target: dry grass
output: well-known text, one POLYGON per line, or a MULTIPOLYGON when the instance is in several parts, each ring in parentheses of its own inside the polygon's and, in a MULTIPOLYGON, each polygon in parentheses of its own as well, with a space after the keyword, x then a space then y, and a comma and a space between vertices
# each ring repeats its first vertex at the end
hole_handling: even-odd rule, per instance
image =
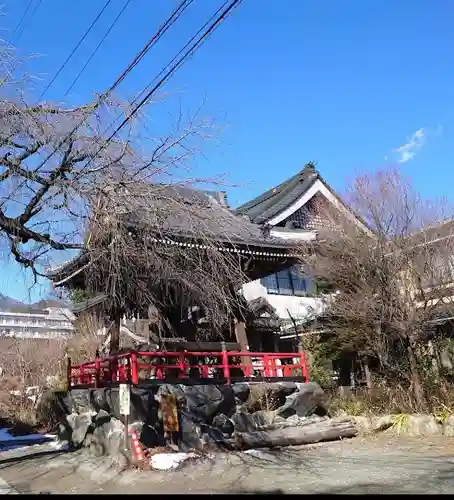
POLYGON ((247 411, 251 413, 262 410, 269 411, 273 411, 280 407, 282 403, 269 388, 264 387, 259 384, 257 385, 251 385, 250 389, 250 393, 248 398, 244 405, 244 407, 247 411))
POLYGON ((102 340, 96 333, 97 326, 93 318, 84 318, 76 324, 75 335, 69 340, 51 340, 35 339, 31 340, 7 339, 0 339, 0 365, 2 372, 0 390, 0 419, 10 425, 25 425, 31 428, 48 429, 56 425, 56 416, 53 409, 54 404, 54 392, 66 389, 67 354, 76 362, 94 358, 95 352, 102 340))

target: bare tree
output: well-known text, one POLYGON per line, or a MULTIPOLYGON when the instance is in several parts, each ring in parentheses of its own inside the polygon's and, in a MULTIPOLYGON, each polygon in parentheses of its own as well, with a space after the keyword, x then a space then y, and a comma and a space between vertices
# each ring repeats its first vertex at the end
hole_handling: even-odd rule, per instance
POLYGON ((301 257, 304 269, 318 280, 333 285, 338 293, 327 299, 326 320, 332 332, 331 342, 340 350, 348 350, 378 359, 382 376, 409 383, 418 405, 424 401, 423 367, 422 361, 427 353, 428 330, 431 321, 439 315, 452 315, 454 308, 450 286, 452 282, 451 259, 454 253, 453 223, 446 219, 447 211, 446 204, 441 201, 425 201, 414 191, 409 181, 395 169, 360 176, 348 185, 345 202, 369 225, 374 234, 368 233, 325 206, 318 207, 328 222, 328 229, 321 231, 316 242, 301 249, 301 257))
POLYGON ((245 222, 233 223, 231 213, 211 196, 200 196, 191 188, 200 183, 216 183, 216 179, 198 179, 190 177, 189 164, 200 151, 203 142, 213 136, 213 121, 195 116, 185 119, 182 112, 173 126, 165 132, 160 124, 158 133, 153 133, 152 120, 153 107, 151 101, 140 118, 129 120, 127 130, 111 136, 118 119, 128 115, 128 104, 121 105, 103 95, 87 105, 71 108, 61 105, 34 103, 28 99, 10 67, 9 52, 4 51, 3 84, 0 88, 0 234, 7 249, 21 265, 32 270, 35 276, 46 275, 46 267, 58 260, 57 252, 78 251, 87 278, 85 284, 93 294, 102 291, 108 296, 111 309, 132 310, 135 304, 152 303, 158 307, 174 305, 183 308, 195 303, 210 310, 211 320, 220 324, 225 320, 225 314, 236 307, 235 289, 245 280, 242 263, 246 258, 220 248, 220 241, 242 242, 250 232, 245 222))

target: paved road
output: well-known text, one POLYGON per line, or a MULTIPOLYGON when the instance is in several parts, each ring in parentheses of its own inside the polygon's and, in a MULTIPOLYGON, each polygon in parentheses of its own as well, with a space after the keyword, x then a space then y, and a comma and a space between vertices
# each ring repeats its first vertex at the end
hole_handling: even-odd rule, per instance
POLYGON ((73 454, 52 452, 43 445, 32 450, 0 453, 0 494, 6 485, 20 493, 234 493, 241 492, 328 493, 454 493, 454 440, 446 438, 435 440, 416 439, 410 440, 391 437, 381 437, 373 440, 360 438, 341 442, 307 447, 293 448, 272 452, 222 454, 214 458, 192 463, 175 472, 143 471, 128 471, 120 473, 109 460, 89 460, 79 452, 73 454))

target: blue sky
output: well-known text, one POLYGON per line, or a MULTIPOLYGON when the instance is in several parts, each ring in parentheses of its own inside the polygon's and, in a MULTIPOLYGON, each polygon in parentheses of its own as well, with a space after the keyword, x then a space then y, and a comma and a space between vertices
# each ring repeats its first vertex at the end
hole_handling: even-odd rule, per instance
MULTIPOLYGON (((166 120, 180 102, 186 110, 195 110, 204 102, 204 114, 216 116, 223 129, 220 140, 206 146, 204 157, 197 160, 193 168, 203 176, 228 174, 230 183, 242 186, 228 190, 232 206, 244 202, 295 173, 309 160, 316 160, 323 177, 336 189, 342 189, 345 178, 359 172, 398 162, 425 196, 446 196, 452 200, 451 190, 454 174, 450 164, 450 144, 453 138, 454 90, 453 30, 454 4, 449 0, 366 0, 335 1, 331 0, 244 0, 241 5, 167 85, 168 105, 161 106, 153 117, 155 123, 166 120)), ((107 87, 141 48, 165 17, 178 4, 177 0, 132 0, 121 19, 69 96, 64 97, 66 90, 126 0, 113 0, 105 14, 46 95, 47 99, 61 100, 71 104, 83 102, 107 87)), ((104 0, 79 0, 75 2, 43 0, 33 17, 27 21, 17 44, 23 53, 41 55, 28 63, 28 70, 37 77, 35 94, 39 95, 104 4, 104 0)), ((184 16, 121 86, 119 94, 126 97, 144 87, 217 7, 222 1, 196 0, 184 16)), ((26 299, 27 282, 14 266, 10 266, 0 286, 0 292, 26 299)), ((5 16, 1 18, 4 38, 9 39, 29 0, 5 1, 5 16)), ((43 288, 35 288, 31 298, 40 297, 43 288)))

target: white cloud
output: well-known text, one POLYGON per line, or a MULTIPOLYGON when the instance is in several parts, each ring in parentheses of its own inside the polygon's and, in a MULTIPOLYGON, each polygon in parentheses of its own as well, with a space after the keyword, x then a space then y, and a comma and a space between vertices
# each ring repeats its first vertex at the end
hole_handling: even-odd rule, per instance
POLYGON ((393 149, 393 152, 398 154, 397 163, 405 163, 409 161, 414 158, 418 150, 420 150, 424 145, 426 141, 427 132, 425 128, 420 128, 410 137, 407 143, 397 148, 393 149))

